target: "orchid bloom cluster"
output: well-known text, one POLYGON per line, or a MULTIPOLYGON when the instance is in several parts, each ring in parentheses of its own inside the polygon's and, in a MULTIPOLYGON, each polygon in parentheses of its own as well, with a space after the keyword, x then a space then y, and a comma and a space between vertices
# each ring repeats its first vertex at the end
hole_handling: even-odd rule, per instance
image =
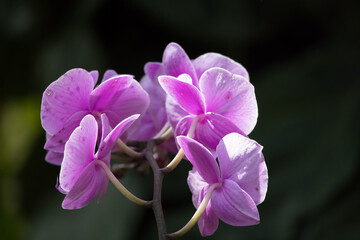
POLYGON ((119 74, 112 70, 107 70, 98 84, 99 72, 93 71, 89 72, 83 69, 71 69, 47 87, 43 94, 41 109, 41 122, 46 134, 46 142, 44 147, 48 152, 44 160, 60 167, 57 189, 66 196, 61 206, 65 209, 76 209, 84 207, 96 198, 100 201, 106 192, 109 180, 128 199, 139 205, 154 209, 160 239, 181 237, 197 223, 202 236, 212 235, 218 227, 219 219, 228 224, 235 226, 246 226, 260 223, 257 205, 264 201, 267 190, 268 175, 262 152, 262 146, 247 136, 254 128, 257 122, 258 112, 254 88, 244 67, 231 59, 216 53, 205 53, 192 61, 177 43, 169 43, 164 52, 162 62, 150 62, 145 65, 145 75, 138 84, 132 75, 119 74), (161 185, 164 176, 174 170, 183 158, 194 167, 189 173, 187 181, 192 195, 192 202, 197 209, 190 221, 181 229, 172 233, 167 232, 161 205, 161 185), (145 166, 150 167, 154 174, 154 198, 149 201, 136 197, 125 188, 119 180, 124 174, 125 170, 132 168, 139 171, 145 166), (172 161, 167 157, 176 154, 172 161))

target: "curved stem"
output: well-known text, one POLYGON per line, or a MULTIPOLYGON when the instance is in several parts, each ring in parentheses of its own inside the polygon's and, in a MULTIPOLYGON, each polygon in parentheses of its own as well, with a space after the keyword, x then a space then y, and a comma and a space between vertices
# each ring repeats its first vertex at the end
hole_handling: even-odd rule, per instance
POLYGON ((163 135, 170 127, 171 130, 169 122, 166 122, 166 123, 163 127, 153 138, 154 139, 156 139, 163 135))
MULTIPOLYGON (((175 169, 176 167, 181 161, 184 156, 184 152, 181 148, 174 158, 165 168, 161 169, 163 172, 163 173, 167 174, 168 173, 175 169)), ((192 138, 194 134, 198 121, 201 116, 196 116, 198 117, 195 117, 190 127, 189 131, 187 135, 187 137, 192 138)))
POLYGON ((168 128, 162 135, 157 138, 154 137, 154 138, 156 145, 160 145, 162 143, 166 141, 172 136, 173 136, 173 132, 171 128, 168 128))
POLYGON ((135 151, 129 147, 119 138, 116 143, 117 143, 117 144, 124 152, 125 153, 129 156, 135 158, 139 158, 143 156, 143 154, 135 151))
POLYGON ((95 160, 96 164, 98 164, 102 167, 109 179, 113 184, 126 198, 135 203, 141 206, 148 207, 150 207, 152 203, 152 201, 146 201, 137 197, 127 190, 118 180, 114 175, 112 172, 104 162, 99 160, 95 160))
POLYGON ((145 155, 153 171, 154 181, 153 197, 152 206, 154 213, 157 225, 158 231, 159 240, 165 240, 167 239, 166 234, 166 227, 165 220, 162 207, 161 195, 162 189, 162 184, 164 175, 160 169, 155 159, 154 159, 152 150, 154 146, 154 142, 149 140, 145 155))
POLYGON ((219 184, 221 183, 216 183, 212 185, 211 186, 208 190, 204 198, 196 211, 193 216, 185 226, 176 232, 172 233, 167 235, 167 237, 173 238, 177 238, 182 236, 192 229, 192 228, 197 222, 205 210, 208 203, 211 198, 212 195, 214 190, 221 185, 219 184))

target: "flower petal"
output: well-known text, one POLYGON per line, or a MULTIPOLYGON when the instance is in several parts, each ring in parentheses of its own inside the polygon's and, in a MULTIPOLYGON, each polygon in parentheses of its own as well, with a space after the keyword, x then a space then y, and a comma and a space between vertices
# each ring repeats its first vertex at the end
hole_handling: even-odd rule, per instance
POLYGON ((52 136, 49 137, 45 144, 44 148, 47 150, 55 151, 60 152, 64 152, 65 143, 67 142, 70 136, 76 127, 77 128, 80 124, 81 120, 88 114, 88 111, 81 111, 74 113, 64 124, 62 129, 58 132, 52 136))
POLYGON ((97 139, 98 131, 98 127, 97 123, 95 119, 92 115, 87 115, 81 122, 79 127, 74 130, 65 146, 64 157, 61 167, 60 174, 60 180, 61 188, 69 192, 73 185, 84 169, 90 162, 94 160, 94 155, 95 147, 97 139))
POLYGON ((80 69, 72 69, 64 74, 57 80, 49 85, 43 94, 41 108, 41 122, 44 129, 51 135, 55 134, 62 129, 65 123, 74 113, 88 109, 88 103, 91 92, 94 86, 93 77, 86 70, 80 69))
POLYGON ((220 175, 219 168, 216 161, 211 153, 202 145, 196 141, 190 138, 183 136, 178 136, 177 139, 178 143, 183 150, 186 156, 193 165, 195 169, 199 172, 200 176, 208 183, 215 183, 220 181, 220 175))
POLYGON ((102 167, 96 164, 96 162, 92 162, 87 165, 71 189, 66 196, 61 206, 65 209, 78 209, 83 207, 90 203, 96 196, 99 196, 98 203, 105 193, 107 188, 108 182, 108 178, 105 172, 102 167))
POLYGON ((209 186, 209 184, 203 179, 195 168, 194 168, 190 171, 189 172, 187 180, 188 185, 192 194, 192 202, 197 209, 200 204, 202 199, 201 196, 201 192, 204 187, 209 186))
POLYGON ((197 115, 205 113, 205 104, 204 97, 200 91, 194 86, 188 83, 179 80, 173 77, 169 76, 161 76, 158 78, 160 84, 167 94, 171 96, 180 106, 190 113, 197 115))
POLYGON ((194 67, 191 61, 183 49, 178 44, 174 43, 170 43, 166 48, 163 55, 163 65, 165 70, 165 74, 170 76, 177 77, 182 74, 186 73, 187 74, 192 78, 195 83, 195 86, 197 86, 197 81, 198 81, 194 67))
POLYGON ((179 121, 184 117, 188 116, 190 114, 186 111, 179 105, 177 103, 172 97, 168 96, 167 96, 165 104, 166 111, 168 119, 169 122, 173 130, 175 131, 176 128, 179 121))
MULTIPOLYGON (((212 209, 212 205, 211 200, 210 200, 207 205, 205 210, 201 216, 198 221, 198 224, 200 232, 203 237, 212 235, 216 230, 218 227, 218 218, 212 209)), ((205 197, 208 188, 204 188, 201 193, 201 200, 205 197)))
POLYGON ((133 140, 148 140, 155 136, 164 126, 167 122, 167 117, 165 107, 166 93, 159 84, 157 80, 155 81, 151 80, 149 76, 145 75, 142 79, 140 83, 143 88, 148 94, 150 98, 150 103, 148 108, 146 112, 141 117, 139 127, 129 137, 133 140))
POLYGON ((145 74, 149 77, 152 83, 157 84, 157 77, 160 75, 164 75, 165 73, 165 72, 164 68, 162 64, 158 62, 149 62, 145 64, 144 69, 145 74))
POLYGON ((90 72, 90 74, 92 77, 94 82, 94 86, 95 86, 98 80, 99 72, 96 70, 94 70, 90 72))
MULTIPOLYGON (((125 119, 118 124, 104 139, 100 144, 99 149, 96 155, 96 159, 102 159, 106 157, 107 155, 111 153, 111 150, 115 144, 120 135, 124 133, 134 122, 134 121, 138 119, 140 115, 139 114, 135 114, 125 119)), ((107 120, 106 121, 107 118, 105 114, 100 115, 105 123, 107 120)))
POLYGON ((110 123, 111 127, 115 127, 119 122, 128 117, 135 114, 141 114, 145 112, 148 107, 149 103, 149 95, 145 92, 137 81, 133 79, 133 77, 129 75, 119 75, 105 81, 101 84, 91 93, 90 104, 90 110, 97 112, 106 113, 110 123))
POLYGON ((247 71, 242 65, 227 57, 217 53, 207 53, 200 56, 193 61, 193 64, 195 68, 198 77, 199 77, 207 70, 214 67, 219 67, 225 69, 229 71, 233 74, 237 74, 249 79, 249 76, 247 71))
POLYGON ((267 169, 262 152, 262 146, 256 142, 237 133, 230 133, 221 140, 216 150, 220 166, 221 174, 224 179, 230 179, 235 182, 245 191, 250 195, 256 204, 260 203, 264 200, 267 190, 268 176, 267 169))
MULTIPOLYGON (((199 119, 197 124, 193 138, 194 139, 207 147, 210 151, 215 150, 217 145, 224 136, 232 132, 237 132, 243 134, 241 130, 228 119, 218 114, 214 113, 207 113, 204 117, 199 119)), ((177 136, 182 135, 186 135, 189 130, 194 117, 193 116, 189 116, 180 120, 176 128, 175 133, 177 136)))
POLYGON ((109 79, 118 75, 117 72, 111 69, 107 70, 106 71, 104 74, 102 81, 103 82, 109 79))
POLYGON ((62 153, 60 153, 52 151, 48 151, 45 157, 45 160, 49 163, 55 165, 60 166, 62 162, 64 154, 62 153))
POLYGON ((251 197, 234 182, 230 180, 224 180, 221 188, 215 190, 213 194, 211 199, 212 203, 212 208, 215 213, 221 220, 230 225, 237 226, 245 226, 254 225, 259 223, 259 214, 256 206, 254 202, 251 197))
POLYGON ((230 72, 221 68, 212 68, 204 72, 199 81, 200 89, 204 95, 206 103, 207 111, 218 113, 231 120, 236 125, 246 134, 248 134, 252 131, 256 124, 258 115, 258 109, 253 85, 245 78, 239 75, 234 75, 230 72))

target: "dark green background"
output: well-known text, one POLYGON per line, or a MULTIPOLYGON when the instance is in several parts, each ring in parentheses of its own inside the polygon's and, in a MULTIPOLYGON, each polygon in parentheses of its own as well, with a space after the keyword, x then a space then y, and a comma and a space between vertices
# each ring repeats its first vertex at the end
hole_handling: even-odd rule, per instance
MULTIPOLYGON (((49 84, 71 68, 80 67, 90 70, 98 69, 102 75, 106 69, 112 68, 121 73, 132 73, 138 80, 142 77, 144 64, 148 61, 160 61, 165 47, 171 41, 179 43, 192 59, 206 52, 219 52, 241 63, 247 68, 256 91, 259 108, 258 124, 250 136, 264 146, 264 153, 269 171, 269 185, 267 197, 259 207, 261 218, 260 225, 249 227, 234 227, 221 223, 212 239, 358 239, 360 232, 360 179, 359 175, 360 71, 359 57, 360 5, 358 1, 299 1, 221 0, 143 1, 139 0, 117 1, 86 0, 80 1, 34 1, 6 0, 0 2, 0 68, 1 72, 0 117, 0 239, 54 240, 62 239, 156 239, 156 229, 152 211, 137 206, 126 200, 110 185, 107 193, 99 205, 94 202, 81 210, 69 211, 61 209, 62 195, 54 188, 59 169, 44 162, 45 152, 42 148, 46 138, 40 124, 39 113, 42 93, 49 84)), ((194 210, 186 181, 189 164, 185 162, 165 179, 163 195, 166 221, 170 232, 177 230, 190 218, 194 210)), ((152 177, 139 178, 136 174, 130 172, 122 182, 138 195, 150 200, 152 189, 152 177)), ((200 234, 196 226, 183 239, 200 239, 200 234)))

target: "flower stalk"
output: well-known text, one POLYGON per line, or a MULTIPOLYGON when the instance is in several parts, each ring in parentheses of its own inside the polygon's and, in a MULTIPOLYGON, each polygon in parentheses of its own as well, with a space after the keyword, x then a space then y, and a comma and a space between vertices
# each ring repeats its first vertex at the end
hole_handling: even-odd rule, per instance
POLYGON ((96 164, 100 165, 102 167, 109 179, 118 190, 128 199, 134 203, 141 206, 146 207, 150 207, 152 203, 152 201, 146 201, 137 197, 134 195, 124 187, 114 175, 112 172, 106 165, 103 161, 97 160, 96 159, 96 164))
POLYGON ((185 226, 179 230, 173 233, 167 235, 167 237, 172 238, 177 238, 182 236, 192 229, 192 228, 197 222, 205 210, 213 193, 216 188, 220 186, 220 183, 212 184, 205 196, 201 203, 196 211, 193 216, 185 226))

